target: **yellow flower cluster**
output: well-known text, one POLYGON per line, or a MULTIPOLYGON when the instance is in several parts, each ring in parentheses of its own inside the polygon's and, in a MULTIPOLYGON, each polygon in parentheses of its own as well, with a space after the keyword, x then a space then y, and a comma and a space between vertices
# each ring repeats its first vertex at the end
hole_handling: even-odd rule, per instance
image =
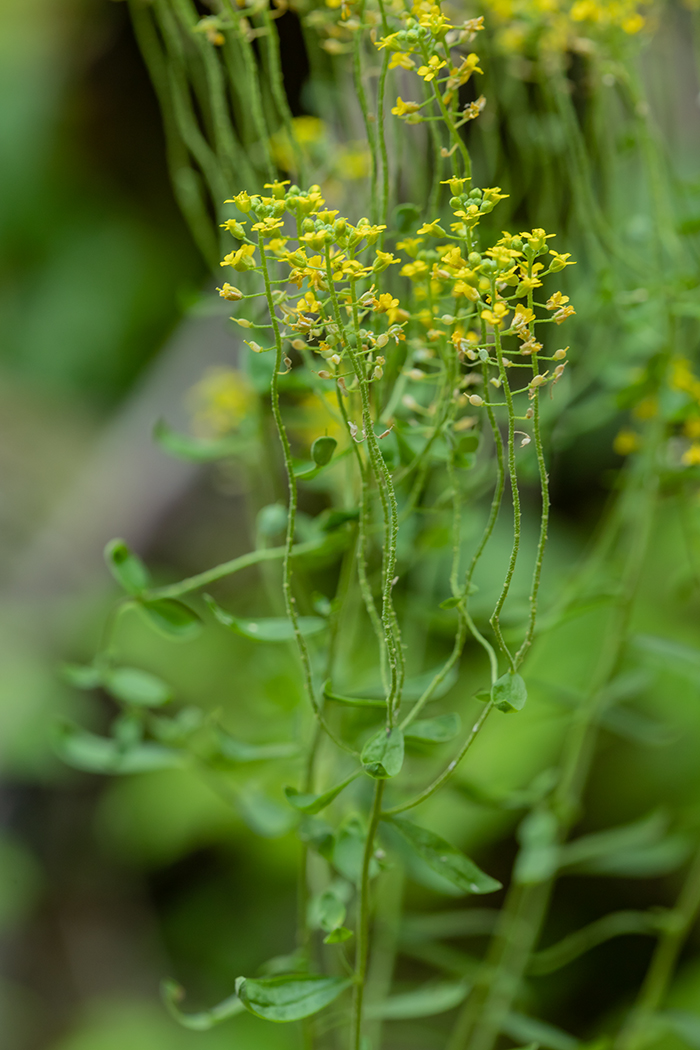
MULTIPOLYGON (((366 381, 381 381, 389 352, 404 359, 407 336, 415 360, 440 362, 462 376, 456 392, 464 405, 484 404, 482 395, 459 393, 481 381, 483 364, 502 371, 503 363, 493 351, 506 337, 516 341, 507 352, 536 363, 544 348, 535 336, 536 325, 551 323, 558 327, 575 312, 567 297, 557 290, 541 303, 534 299, 545 277, 574 264, 568 255, 549 248, 550 235, 541 229, 503 235, 490 247, 480 251, 477 226, 505 196, 498 187, 468 189, 468 178, 455 176, 445 181, 451 192, 452 223, 429 220, 395 246, 403 259, 376 244, 386 228, 361 217, 355 224, 327 207, 317 185, 307 191, 279 182, 267 185, 268 197, 239 193, 233 200, 258 240, 248 240, 224 258, 222 265, 257 270, 264 277, 272 325, 255 325, 245 318, 237 320, 243 327, 276 328, 288 348, 283 351, 288 370, 293 366, 291 351, 297 351, 310 368, 314 352, 324 360, 317 376, 337 382, 343 394, 351 394, 359 381, 358 360, 366 381), (411 287, 410 298, 403 301, 392 292, 378 287, 383 274, 396 264, 411 287)), ((558 382, 566 366, 567 347, 544 359, 554 361, 552 374, 535 369, 524 391, 531 400, 545 384, 558 382)), ((230 302, 245 298, 239 290, 226 283, 219 293, 230 302)), ((413 367, 406 374, 411 382, 423 383, 429 372, 413 367)), ((255 353, 273 349, 250 340, 247 344, 255 353)), ((403 407, 419 405, 419 401, 407 392, 403 407)), ((491 380, 496 387, 504 380, 496 376, 491 380)))
POLYGON ((581 38, 591 38, 612 30, 618 30, 628 35, 635 35, 645 28, 647 20, 643 12, 648 3, 638 0, 482 0, 483 6, 496 25, 498 42, 503 50, 520 53, 534 45, 538 50, 562 52, 579 47, 581 38))

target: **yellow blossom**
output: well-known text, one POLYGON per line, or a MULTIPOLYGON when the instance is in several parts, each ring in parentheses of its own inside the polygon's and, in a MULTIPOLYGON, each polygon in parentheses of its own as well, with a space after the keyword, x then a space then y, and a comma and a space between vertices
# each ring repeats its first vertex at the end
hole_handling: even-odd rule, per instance
POLYGON ((407 70, 411 70, 415 68, 415 62, 411 59, 409 55, 401 51, 397 51, 392 54, 389 64, 389 69, 394 69, 398 67, 401 67, 407 70))
POLYGON ((225 201, 224 203, 233 203, 237 206, 239 210, 245 213, 249 212, 251 208, 251 199, 246 191, 242 191, 231 199, 225 201))
POLYGON ((431 236, 445 236, 445 231, 441 228, 439 218, 429 223, 424 223, 422 227, 417 231, 419 235, 423 234, 427 234, 431 236))
POLYGON ((440 69, 446 66, 446 62, 435 55, 433 55, 429 60, 427 65, 420 66, 417 72, 426 82, 432 81, 440 69))
POLYGON ((499 300, 494 304, 493 308, 484 309, 481 313, 482 319, 488 324, 495 328, 500 328, 504 322, 506 316, 508 312, 508 307, 504 302, 499 300))
POLYGON ((375 313, 382 313, 396 308, 399 304, 399 300, 393 297, 388 293, 383 293, 373 300, 372 306, 375 313))
POLYGON ((188 399, 192 412, 195 431, 204 436, 220 436, 236 429, 241 423, 256 400, 254 390, 247 376, 242 372, 228 368, 219 367, 209 369, 189 392, 188 399))
POLYGON ((417 103, 409 101, 404 102, 399 95, 397 98, 396 106, 391 109, 392 115, 403 116, 415 113, 419 111, 420 105, 417 103))
POLYGON ((253 260, 255 249, 254 245, 250 244, 244 244, 238 249, 226 255, 220 265, 223 266, 230 266, 240 272, 255 268, 255 264, 253 260))

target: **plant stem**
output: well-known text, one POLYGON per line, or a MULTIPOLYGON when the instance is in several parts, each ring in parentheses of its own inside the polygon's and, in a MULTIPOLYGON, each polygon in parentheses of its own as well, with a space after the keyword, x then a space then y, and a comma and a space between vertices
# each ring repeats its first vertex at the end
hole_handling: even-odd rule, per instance
POLYGON ((363 855, 360 884, 358 893, 356 935, 355 981, 351 1019, 350 1050, 361 1050, 363 1006, 369 947, 370 903, 369 899, 370 867, 374 851, 374 842, 382 810, 382 802, 385 784, 385 780, 376 780, 369 825, 363 855))

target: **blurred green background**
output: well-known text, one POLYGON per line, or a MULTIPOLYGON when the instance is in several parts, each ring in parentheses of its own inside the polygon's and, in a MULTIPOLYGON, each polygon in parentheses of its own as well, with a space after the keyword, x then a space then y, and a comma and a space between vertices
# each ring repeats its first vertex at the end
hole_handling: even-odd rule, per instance
MULTIPOLYGON (((187 391, 210 366, 235 364, 237 352, 221 311, 200 297, 210 278, 172 199, 158 109, 130 29, 126 5, 105 0, 0 0, 0 626, 0 1030, 3 1050, 220 1050, 232 1046, 261 1050, 296 1046, 297 1032, 244 1016, 209 1034, 191 1033, 175 1026, 160 1004, 158 984, 165 974, 181 979, 196 1006, 230 995, 235 977, 294 947, 295 846, 291 836, 256 835, 234 810, 191 773, 167 772, 111 781, 67 771, 52 754, 51 727, 60 714, 101 728, 111 717, 78 699, 58 678, 61 659, 89 660, 113 593, 100 559, 104 541, 121 532, 168 578, 246 551, 246 476, 175 465, 150 446, 150 428, 158 416, 187 421, 187 391)), ((674 672, 651 656, 633 730, 604 733, 592 780, 584 832, 642 818, 660 807, 669 813, 677 849, 649 860, 644 878, 565 878, 558 888, 546 943, 613 909, 673 904, 679 883, 677 860, 700 826, 700 673, 681 661, 674 672)), ((528 666, 533 695, 527 710, 506 736, 490 726, 458 784, 430 810, 435 825, 486 860, 492 873, 505 876, 513 859, 515 814, 479 801, 478 784, 496 799, 551 765, 568 722, 565 689, 585 688, 598 644, 601 616, 594 608, 541 639, 528 666)), ((292 720, 294 666, 287 654, 251 652, 249 644, 211 630, 192 647, 175 648, 128 620, 119 639, 132 660, 176 682, 179 699, 222 709, 241 733, 292 720)), ((555 525, 544 582, 549 596, 569 577, 609 496, 621 464, 611 447, 622 414, 562 437, 553 467, 555 525)), ((669 495, 661 505, 634 630, 700 646, 700 507, 669 495)), ((649 960, 651 941, 626 936, 601 947, 553 977, 531 982, 531 1009, 584 1038, 631 997, 649 960)), ((667 121, 688 193, 698 195, 695 72, 667 60, 674 37, 663 40, 655 68, 670 71, 661 92, 674 118, 667 121)), ((700 1003, 700 935, 694 931, 672 1001, 690 1009, 700 1003)), ((397 1048, 441 1046, 440 1026, 421 1021, 391 1034, 397 1048)), ((624 324, 631 343, 654 327, 642 304, 629 301, 624 324)), ((409 888, 409 909, 421 912, 455 905, 427 889, 409 888)), ((430 972, 416 954, 401 964, 400 980, 419 979, 430 972)), ((472 685, 455 688, 447 702, 468 711, 472 685)), ((576 278, 584 295, 590 272, 583 256, 576 278)), ((510 540, 505 528, 491 556, 498 559, 510 540)), ((598 361, 612 350, 598 330, 598 361)), ((448 644, 432 622, 435 651, 448 644)), ((263 786, 281 799, 280 782, 263 786)))

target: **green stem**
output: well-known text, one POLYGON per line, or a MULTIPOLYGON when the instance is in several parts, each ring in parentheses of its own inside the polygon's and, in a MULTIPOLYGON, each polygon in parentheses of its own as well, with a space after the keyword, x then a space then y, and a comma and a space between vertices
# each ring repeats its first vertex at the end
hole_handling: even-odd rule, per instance
POLYGON ((351 1019, 350 1050, 361 1050, 363 1019, 363 1006, 369 947, 370 907, 369 893, 370 887, 370 867, 374 851, 374 842, 382 810, 382 802, 385 784, 385 780, 376 780, 369 825, 364 849, 357 904, 355 980, 351 1019))

